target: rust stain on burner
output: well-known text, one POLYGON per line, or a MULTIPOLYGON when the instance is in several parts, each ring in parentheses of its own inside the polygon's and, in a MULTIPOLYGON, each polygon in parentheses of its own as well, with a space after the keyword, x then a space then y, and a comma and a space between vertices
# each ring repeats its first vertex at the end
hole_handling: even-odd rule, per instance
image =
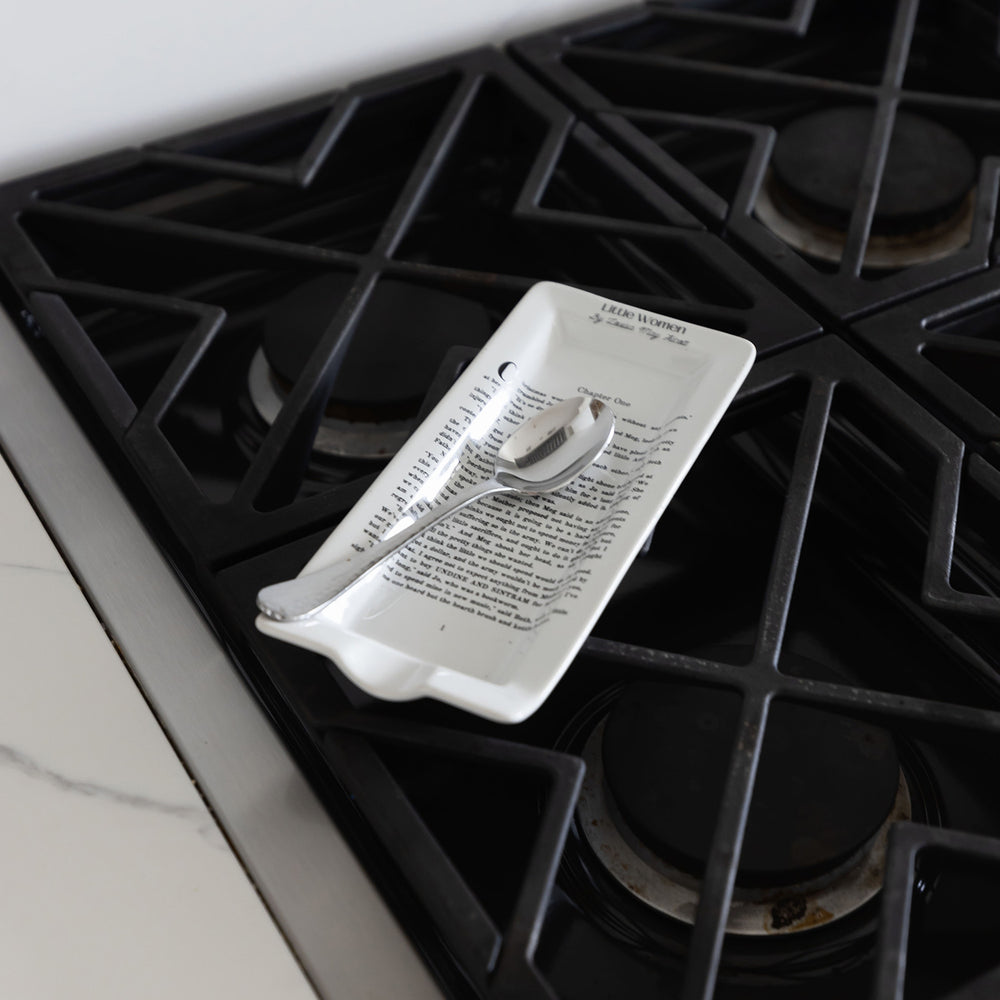
POLYGON ((818 926, 827 922, 833 918, 833 914, 821 907, 818 907, 809 913, 803 921, 798 925, 801 930, 810 927, 818 926))
POLYGON ((802 919, 806 914, 807 908, 806 899, 802 896, 796 896, 780 901, 770 909, 771 923, 771 929, 780 930, 788 927, 802 919))
MULTIPOLYGON (((911 804, 906 778, 900 770, 896 778, 896 801, 891 812, 870 842, 838 868, 824 873, 814 881, 756 889, 735 888, 726 922, 726 933, 749 936, 780 936, 799 933, 837 921, 869 902, 882 887, 888 831, 894 822, 911 819, 911 804)), ((701 882, 696 877, 670 865, 634 836, 615 813, 615 804, 605 783, 602 754, 605 719, 600 721, 589 735, 582 754, 588 769, 576 810, 582 834, 608 873, 638 900, 657 911, 689 925, 694 923, 701 882)))
POLYGON ((809 909, 805 896, 792 896, 777 903, 770 909, 770 923, 764 926, 768 933, 780 933, 788 931, 798 931, 821 925, 833 919, 834 914, 820 906, 809 909))

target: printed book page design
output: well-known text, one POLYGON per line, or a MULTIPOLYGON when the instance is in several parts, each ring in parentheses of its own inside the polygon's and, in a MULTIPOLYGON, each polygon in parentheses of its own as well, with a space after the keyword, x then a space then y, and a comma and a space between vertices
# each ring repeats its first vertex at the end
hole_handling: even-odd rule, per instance
MULTIPOLYGON (((493 496, 476 501, 405 547, 383 566, 382 580, 436 604, 501 628, 522 631, 544 628, 553 616, 567 615, 569 606, 577 600, 623 525, 633 514, 635 501, 645 493, 689 414, 677 414, 655 427, 626 416, 616 416, 617 431, 608 449, 569 486, 550 496, 493 496)), ((434 436, 432 443, 391 494, 395 507, 383 506, 372 518, 364 532, 372 543, 395 532, 459 490, 490 478, 498 448, 527 418, 562 399, 524 382, 512 390, 495 375, 486 375, 434 436)), ((368 546, 356 542, 359 553, 368 546)))

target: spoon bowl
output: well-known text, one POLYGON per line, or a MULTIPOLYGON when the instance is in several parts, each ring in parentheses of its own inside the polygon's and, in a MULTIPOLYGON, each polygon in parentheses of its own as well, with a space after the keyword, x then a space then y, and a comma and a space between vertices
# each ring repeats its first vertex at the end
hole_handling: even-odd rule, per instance
POLYGON ((537 495, 555 492, 569 484, 603 453, 613 437, 615 424, 614 412, 601 400, 588 396, 580 396, 562 401, 534 415, 517 428, 501 446, 495 460, 492 478, 456 493, 363 552, 331 566, 263 588, 257 596, 257 606, 264 615, 278 622, 298 621, 315 615, 420 533, 479 498, 494 493, 537 495))
POLYGON ((568 485, 603 452, 613 435, 615 420, 611 408, 594 397, 575 397, 553 405, 521 424, 501 446, 495 460, 494 478, 511 491, 531 495, 549 493, 568 485))

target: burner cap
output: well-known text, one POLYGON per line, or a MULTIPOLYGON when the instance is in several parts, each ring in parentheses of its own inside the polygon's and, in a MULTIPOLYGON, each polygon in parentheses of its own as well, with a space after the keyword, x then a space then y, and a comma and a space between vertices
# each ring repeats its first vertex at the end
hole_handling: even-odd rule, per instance
MULTIPOLYGON (((798 210, 818 224, 846 231, 856 200, 875 112, 864 107, 842 107, 809 114, 795 120, 779 132, 772 158, 772 169, 779 193, 798 210)), ((872 228, 873 234, 884 235, 922 232, 955 216, 976 181, 976 161, 970 149, 956 134, 933 120, 902 111, 896 116, 872 228)))
MULTIPOLYGON (((355 330, 348 352, 332 388, 327 415, 348 420, 383 421, 414 417, 448 349, 455 345, 480 347, 493 332, 487 312, 479 303, 426 287, 388 279, 378 282, 355 330)), ((304 284, 283 299, 280 306, 270 314, 264 324, 263 351, 274 373, 289 386, 296 380, 353 283, 353 275, 332 273, 304 284)))
MULTIPOLYGON (((899 762, 890 735, 877 727, 810 707, 779 702, 771 709, 736 881, 743 886, 792 886, 828 873, 851 858, 874 836, 894 806, 899 784, 899 762)), ((732 750, 732 738, 739 720, 740 698, 733 692, 717 689, 640 682, 629 687, 616 704, 606 722, 602 754, 608 788, 628 830, 661 859, 696 876, 703 875, 732 750)))

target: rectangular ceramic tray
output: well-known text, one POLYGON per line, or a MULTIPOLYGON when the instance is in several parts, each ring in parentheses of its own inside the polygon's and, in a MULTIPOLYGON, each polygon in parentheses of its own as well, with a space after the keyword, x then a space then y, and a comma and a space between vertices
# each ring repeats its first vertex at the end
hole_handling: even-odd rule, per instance
POLYGON ((746 340, 556 284, 541 283, 529 291, 449 391, 302 570, 309 573, 361 551, 422 505, 432 505, 443 489, 489 478, 499 444, 525 419, 559 399, 585 394, 605 400, 616 412, 616 434, 603 456, 569 487, 549 497, 493 496, 481 499, 420 536, 312 619, 284 624, 259 616, 256 623, 261 632, 321 653, 364 691, 389 701, 432 697, 499 722, 520 722, 538 708, 561 677, 749 371, 756 351, 746 340))

